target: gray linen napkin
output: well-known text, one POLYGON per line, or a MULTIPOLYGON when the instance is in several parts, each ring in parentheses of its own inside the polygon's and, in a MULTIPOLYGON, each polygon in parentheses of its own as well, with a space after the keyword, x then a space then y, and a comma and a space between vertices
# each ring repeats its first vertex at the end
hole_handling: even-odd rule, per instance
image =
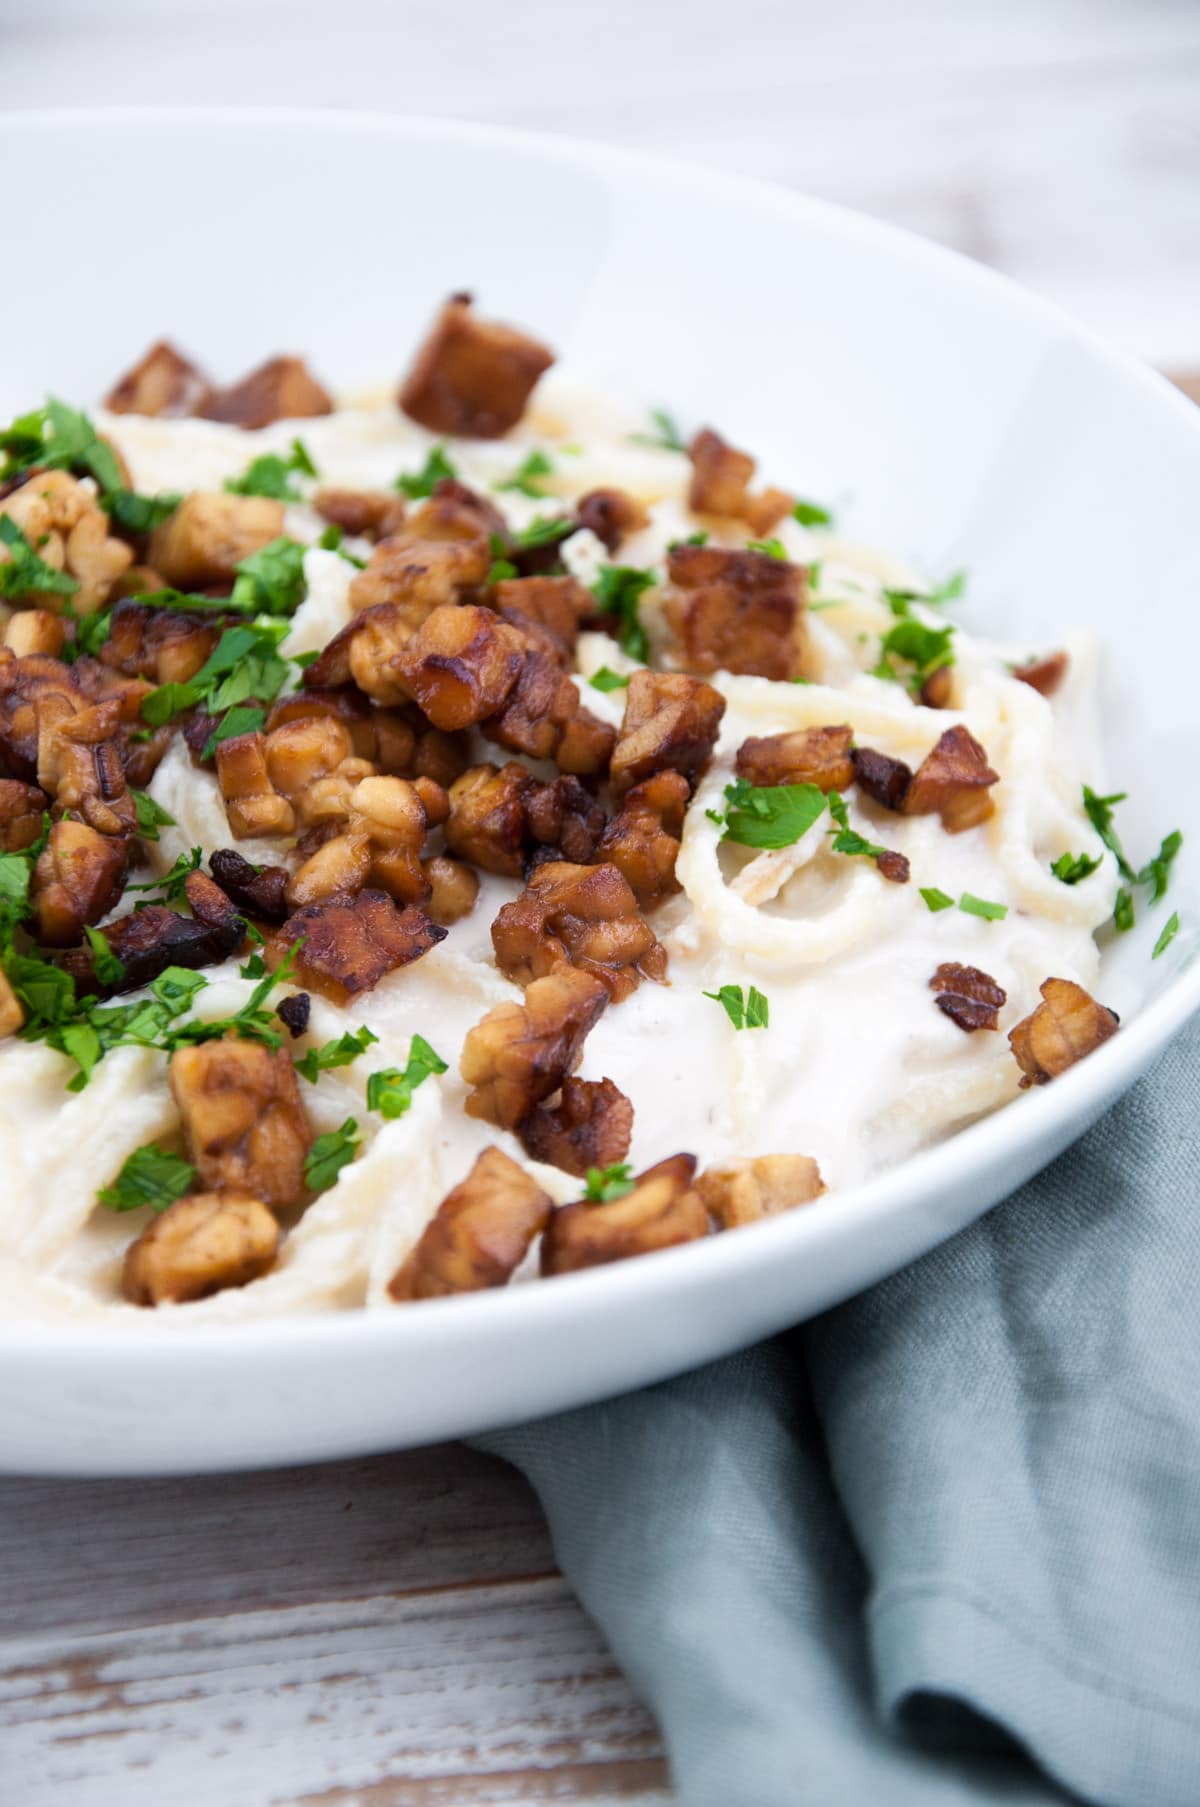
POLYGON ((1200 1021, 1110 1114, 1057 1162, 975 1226, 873 1290, 776 1341, 660 1386, 482 1440, 525 1471, 543 1499, 561 1562, 634 1685, 662 1721, 676 1786, 687 1807, 940 1807, 944 1804, 1081 1800, 1113 1807, 1199 1807, 1200 1775, 1200 1021))

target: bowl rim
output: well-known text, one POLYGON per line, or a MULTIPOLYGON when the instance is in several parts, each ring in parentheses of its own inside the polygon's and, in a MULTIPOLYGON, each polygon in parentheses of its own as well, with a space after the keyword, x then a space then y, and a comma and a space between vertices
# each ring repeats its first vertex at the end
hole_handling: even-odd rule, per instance
MULTIPOLYGON (((300 1339, 326 1350, 357 1352, 377 1344, 397 1353, 416 1336, 452 1340, 468 1322, 476 1336, 501 1335, 517 1311, 526 1325, 569 1334, 572 1318, 619 1292, 635 1308, 664 1293, 681 1302, 709 1285, 717 1268, 735 1286, 764 1264, 791 1260, 832 1223, 846 1223, 855 1233, 1026 1148, 1068 1139, 1072 1118, 1086 1129, 1099 1109, 1126 1089, 1200 1007, 1200 950, 1118 1034, 1050 1086, 1034 1089, 867 1181, 750 1228, 750 1234, 712 1237, 642 1258, 557 1277, 553 1285, 527 1284, 425 1301, 420 1315, 363 1308, 331 1312, 300 1312, 257 1320, 192 1325, 120 1318, 111 1322, 36 1320, 0 1325, 0 1359, 63 1356, 73 1362, 150 1354, 157 1364, 189 1366, 201 1352, 209 1366, 285 1351, 300 1339)), ((18 109, 0 115, 0 136, 109 126, 290 127, 337 136, 451 139, 467 146, 512 148, 597 170, 672 179, 850 239, 942 272, 947 281, 990 294, 1005 308, 1061 333, 1164 415, 1174 413, 1200 440, 1200 410, 1158 372, 1006 275, 908 229, 786 186, 682 158, 574 137, 444 117, 306 106, 156 104, 18 109)))

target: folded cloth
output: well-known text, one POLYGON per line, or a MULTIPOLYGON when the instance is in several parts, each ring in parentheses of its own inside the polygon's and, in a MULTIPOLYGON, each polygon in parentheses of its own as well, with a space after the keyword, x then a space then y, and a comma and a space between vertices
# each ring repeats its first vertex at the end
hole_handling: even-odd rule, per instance
POLYGON ((1113 1807, 1199 1807, 1200 1785, 1200 1024, 1193 1024, 1143 1081, 1073 1148, 997 1210, 900 1274, 784 1337, 666 1384, 482 1440, 525 1471, 545 1504, 560 1561, 636 1689, 662 1722, 677 1793, 689 1807, 941 1807, 945 1804, 1085 1801, 1113 1807))

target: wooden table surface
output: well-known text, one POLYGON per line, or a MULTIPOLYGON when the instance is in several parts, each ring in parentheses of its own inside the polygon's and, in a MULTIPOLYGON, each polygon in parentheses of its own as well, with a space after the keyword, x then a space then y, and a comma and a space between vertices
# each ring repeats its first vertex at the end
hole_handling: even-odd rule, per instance
MULTIPOLYGON (((1134 352, 1180 369, 1200 367, 1200 9, 1183 0, 839 0, 837 6, 746 0, 733 13, 709 0, 655 6, 642 0, 521 0, 512 7, 463 0, 443 15, 401 0, 340 0, 336 11, 295 0, 106 0, 5 0, 0 31, 5 106, 156 100, 304 102, 444 113, 616 139, 787 181, 919 229, 991 262, 1055 298, 1134 352)), ((669 1799, 659 1736, 559 1575, 535 1499, 514 1472, 457 1445, 357 1462, 237 1477, 102 1483, 0 1479, 0 1807, 425 1807, 536 1801, 642 1804, 669 1799)))

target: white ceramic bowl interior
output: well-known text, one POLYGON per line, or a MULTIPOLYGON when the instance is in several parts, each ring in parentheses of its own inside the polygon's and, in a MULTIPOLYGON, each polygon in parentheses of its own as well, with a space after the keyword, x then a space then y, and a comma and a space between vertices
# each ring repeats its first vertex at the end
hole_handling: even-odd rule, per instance
POLYGON ((128 1333, 0 1327, 0 1468, 76 1474, 201 1470, 331 1457, 473 1432, 646 1383, 727 1351, 852 1294, 972 1220, 1064 1147, 1143 1069, 1200 1001, 1194 918, 1200 811, 1196 672, 1200 672, 1200 414, 1153 375, 1105 349, 1056 312, 975 265, 890 228, 781 191, 601 148, 442 123, 311 114, 156 111, 0 118, 6 167, 35 173, 40 192, 125 191, 135 200, 137 248, 108 205, 74 208, 62 279, 10 286, 0 376, 3 419, 53 393, 87 405, 154 338, 166 333, 217 370, 233 373, 274 350, 302 350, 333 385, 345 388, 397 374, 438 298, 470 286, 487 313, 533 327, 582 375, 719 426, 759 455, 772 478, 837 503, 849 532, 911 556, 933 573, 970 569, 970 620, 1049 648, 1066 625, 1088 624, 1107 640, 1105 782, 1131 793, 1121 826, 1139 859, 1173 826, 1186 834, 1172 892, 1184 926, 1166 958, 1150 963, 1156 921, 1123 938, 1107 957, 1103 995, 1126 1019, 1120 1035, 1064 1078, 868 1185, 747 1232, 551 1283, 391 1312, 301 1319, 202 1331, 147 1322, 128 1333))

